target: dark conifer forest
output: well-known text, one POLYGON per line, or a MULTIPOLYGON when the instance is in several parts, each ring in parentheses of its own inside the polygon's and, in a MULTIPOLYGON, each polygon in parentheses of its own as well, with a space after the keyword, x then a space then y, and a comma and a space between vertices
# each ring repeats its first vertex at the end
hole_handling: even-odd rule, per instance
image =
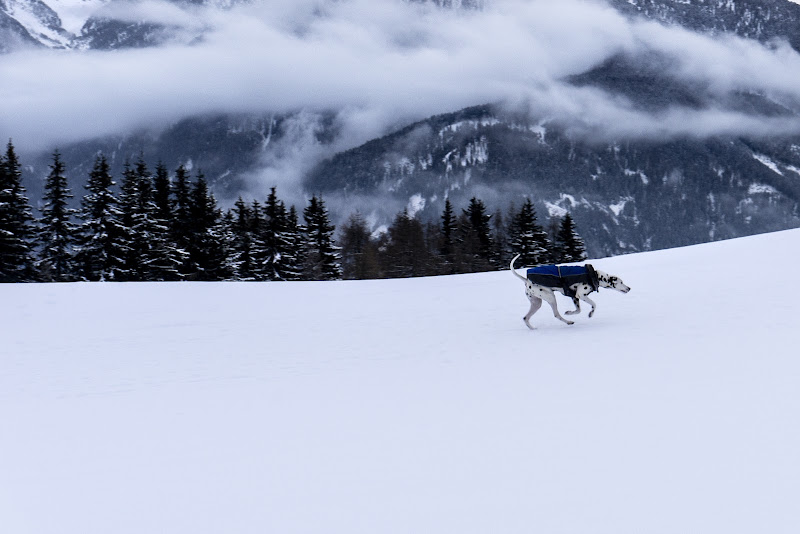
POLYGON ((84 184, 68 184, 59 152, 53 153, 40 210, 35 214, 21 181, 20 163, 11 140, 0 157, 0 282, 141 281, 291 281, 412 277, 487 271, 506 268, 511 258, 519 253, 522 265, 575 262, 586 259, 585 246, 570 215, 541 222, 530 198, 518 209, 511 205, 506 213, 490 213, 482 200, 474 197, 460 210, 447 201, 439 220, 425 223, 406 211, 398 213, 389 226, 373 232, 362 213, 355 212, 336 230, 321 195, 313 195, 304 207, 286 206, 274 186, 264 201, 238 199, 230 210, 220 209, 201 171, 193 177, 182 165, 171 173, 161 162, 151 169, 143 155, 125 164, 122 175, 114 179, 105 155, 99 154, 84 184), (84 190, 79 209, 70 208, 76 185, 84 190))

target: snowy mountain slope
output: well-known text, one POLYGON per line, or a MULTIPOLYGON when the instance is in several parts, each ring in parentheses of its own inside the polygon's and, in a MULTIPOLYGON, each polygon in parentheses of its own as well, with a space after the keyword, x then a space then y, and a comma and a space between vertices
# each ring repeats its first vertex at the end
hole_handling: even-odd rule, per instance
POLYGON ((47 0, 47 4, 58 14, 64 29, 74 35, 78 35, 86 22, 96 11, 109 2, 109 0, 47 0))
POLYGON ((40 45, 56 48, 66 48, 73 37, 62 27, 62 23, 57 13, 42 0, 1 0, 0 5, 0 20, 7 19, 5 23, 0 22, 0 51, 10 51, 19 46, 26 47, 40 45))
MULTIPOLYGON (((448 199, 456 206, 465 206, 473 195, 488 199, 490 209, 507 213, 507 207, 531 197, 541 218, 571 213, 591 255, 601 256, 672 247, 800 226, 797 209, 800 198, 800 173, 790 169, 800 169, 800 136, 790 136, 768 140, 731 136, 693 138, 598 141, 572 132, 570 126, 545 118, 510 112, 501 106, 478 106, 426 119, 325 160, 308 174, 307 189, 323 192, 332 206, 358 204, 363 213, 374 213, 389 221, 416 198, 422 209, 418 217, 437 222, 448 199)), ((625 77, 631 88, 617 88, 634 92, 646 83, 625 77)), ((652 98, 643 105, 659 105, 658 98, 652 98)), ((677 90, 669 97, 674 102, 677 90)))
POLYGON ((25 534, 281 532, 415 533, 649 533, 702 532, 794 534, 800 527, 800 462, 797 458, 800 360, 796 356, 796 302, 784 295, 782 282, 764 284, 763 268, 791 272, 800 260, 800 230, 594 261, 596 267, 619 275, 634 289, 627 295, 600 290, 597 315, 568 327, 542 311, 533 318, 538 330, 529 332, 520 319, 528 306, 520 283, 507 272, 423 279, 328 283, 199 284, 65 284, 0 286, 3 343, 0 347, 0 417, 4 422, 0 451, 0 510, 4 531, 25 534))

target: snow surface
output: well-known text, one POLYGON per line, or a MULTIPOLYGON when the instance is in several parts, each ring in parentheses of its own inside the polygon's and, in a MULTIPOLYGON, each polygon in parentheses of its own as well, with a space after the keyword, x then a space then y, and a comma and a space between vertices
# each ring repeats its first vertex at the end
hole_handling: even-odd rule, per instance
POLYGON ((800 357, 797 350, 798 319, 794 277, 800 257, 800 229, 713 244, 597 260, 594 266, 622 277, 633 290, 627 295, 601 289, 596 317, 579 316, 574 327, 558 322, 544 308, 532 319, 538 330, 529 331, 520 319, 528 308, 521 282, 506 272, 406 280, 317 283, 201 283, 0 285, 0 422, 0 531, 16 534, 238 533, 516 533, 635 534, 800 532, 800 357), (786 276, 762 276, 763 269, 786 276))
POLYGON ((89 18, 93 15, 103 6, 109 3, 109 0, 44 0, 45 3, 58 14, 62 22, 62 27, 66 30, 75 35, 79 34, 83 26, 89 18))
POLYGON ((754 159, 755 159, 764 165, 777 174, 783 175, 783 173, 772 159, 765 155, 761 154, 753 154, 754 159))

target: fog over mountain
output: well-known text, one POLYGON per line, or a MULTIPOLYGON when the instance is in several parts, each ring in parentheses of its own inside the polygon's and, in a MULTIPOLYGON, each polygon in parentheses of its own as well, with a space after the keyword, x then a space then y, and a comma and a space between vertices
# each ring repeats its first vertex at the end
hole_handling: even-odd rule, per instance
MULTIPOLYGON (((582 143, 656 142, 689 139, 700 141, 721 136, 754 139, 789 138, 800 134, 800 55, 797 51, 800 6, 787 0, 708 2, 701 0, 595 0, 508 0, 419 2, 399 0, 283 0, 267 2, 160 1, 89 3, 61 0, 52 9, 70 17, 73 37, 61 44, 31 45, 5 42, 0 61, 0 138, 11 138, 24 154, 45 154, 59 146, 74 169, 84 165, 95 150, 113 151, 118 163, 142 150, 150 159, 164 158, 169 165, 189 161, 207 170, 220 196, 261 196, 272 185, 279 184, 290 200, 300 200, 309 192, 305 178, 317 162, 418 121, 483 103, 503 103, 535 124, 543 120, 559 123, 559 131, 582 143), (238 152, 216 153, 213 144, 193 152, 181 147, 176 131, 190 132, 213 123, 216 140, 246 139, 238 152), (87 21, 76 31, 80 8, 87 21)), ((6 18, 28 0, 1 0, 6 18)), ((46 173, 46 159, 37 156, 31 167, 37 177, 46 173)))
POLYGON ((202 36, 187 43, 168 42, 159 47, 98 51, 27 50, 4 55, 0 64, 2 84, 1 136, 13 136, 22 147, 40 148, 144 128, 159 128, 189 116, 211 113, 273 112, 286 113, 300 109, 335 110, 355 130, 345 144, 359 143, 397 124, 476 104, 507 99, 527 99, 539 113, 570 119, 600 135, 624 136, 709 135, 720 133, 792 133, 800 129, 796 120, 735 112, 713 103, 696 110, 678 105, 656 116, 637 110, 613 95, 572 86, 564 79, 587 71, 620 54, 632 57, 659 57, 675 78, 698 84, 721 98, 733 91, 760 92, 795 110, 800 92, 796 82, 800 56, 785 42, 761 43, 728 35, 710 37, 681 28, 624 16, 601 2, 496 0, 483 9, 445 9, 399 0, 295 1, 238 4, 230 8, 170 2, 111 3, 102 8, 105 16, 174 26, 176 35, 202 36))

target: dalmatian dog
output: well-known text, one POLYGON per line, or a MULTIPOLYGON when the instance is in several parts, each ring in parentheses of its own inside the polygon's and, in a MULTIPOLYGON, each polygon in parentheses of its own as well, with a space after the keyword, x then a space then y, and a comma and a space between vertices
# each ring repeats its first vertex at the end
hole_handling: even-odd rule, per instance
MULTIPOLYGON (((556 318, 571 326, 574 322, 563 318, 558 310, 555 294, 556 290, 566 295, 563 287, 548 287, 534 283, 526 277, 519 274, 513 265, 520 255, 516 255, 511 261, 510 269, 514 275, 524 281, 526 286, 526 294, 531 304, 530 309, 523 319, 527 327, 533 330, 535 328, 529 323, 530 319, 541 307, 542 301, 546 301, 551 307, 556 318)), ((569 285, 570 290, 575 294, 571 298, 576 309, 564 312, 568 315, 580 314, 580 301, 586 302, 592 307, 588 315, 592 317, 596 309, 596 303, 587 296, 596 290, 588 281, 569 285)), ((627 294, 631 288, 624 284, 620 278, 595 269, 598 287, 610 288, 627 294)))

